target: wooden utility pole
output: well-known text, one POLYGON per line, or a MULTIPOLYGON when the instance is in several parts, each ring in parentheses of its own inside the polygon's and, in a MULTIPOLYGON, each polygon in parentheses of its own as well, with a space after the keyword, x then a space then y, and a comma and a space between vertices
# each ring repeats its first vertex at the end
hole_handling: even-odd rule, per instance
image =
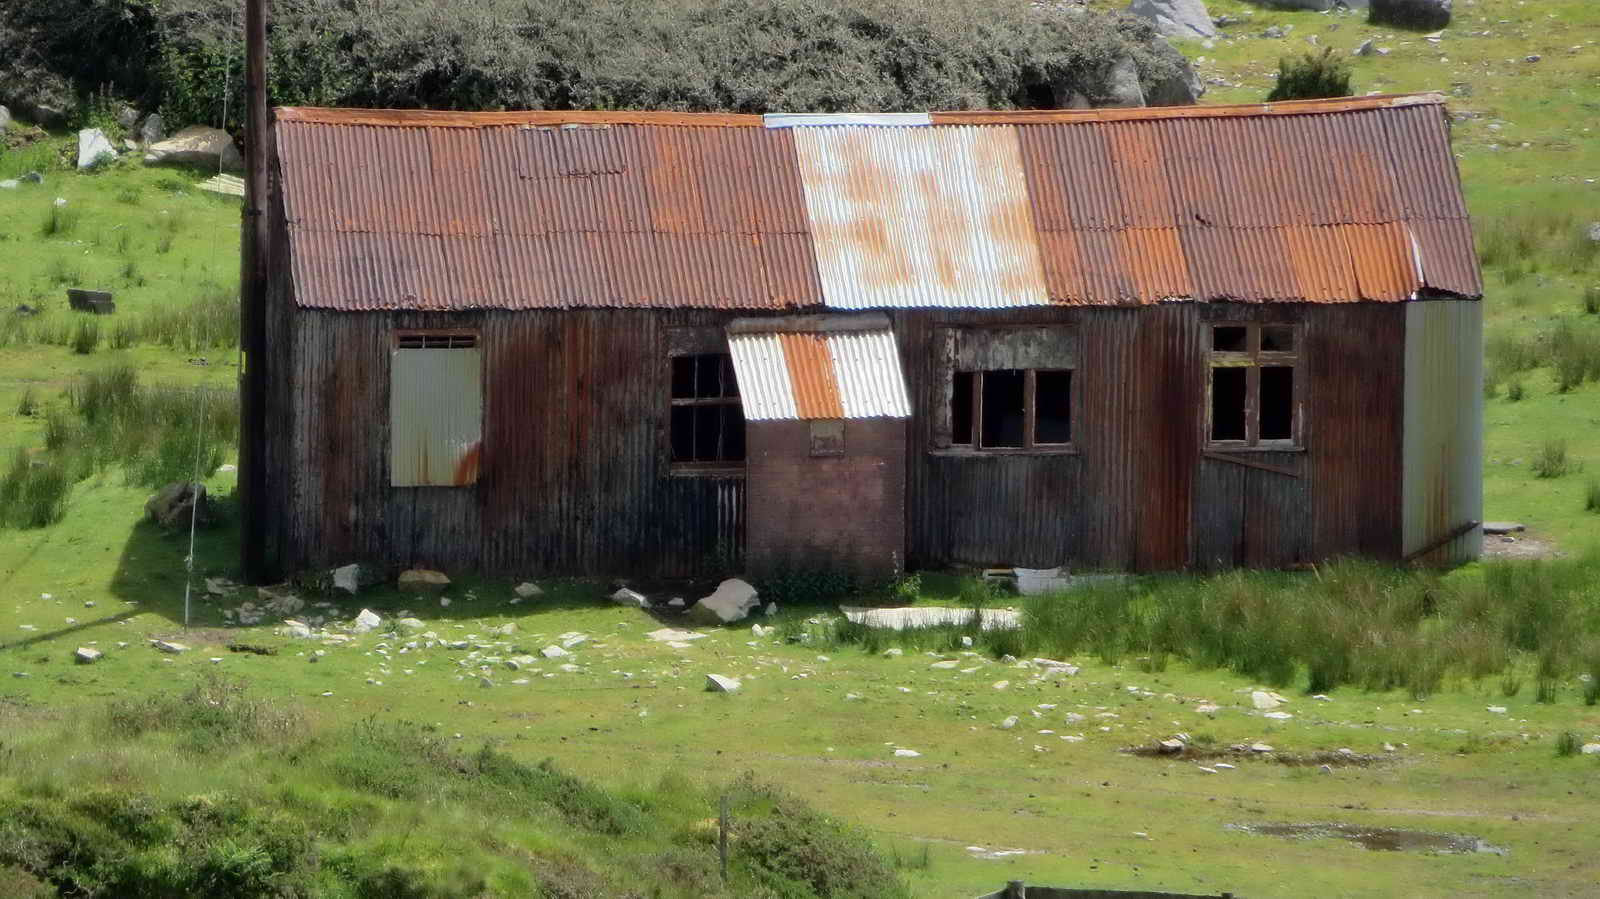
POLYGON ((271 143, 266 74, 266 21, 268 0, 245 0, 246 82, 245 197, 241 235, 241 296, 240 445, 238 489, 241 524, 241 564, 245 581, 258 584, 267 572, 264 519, 265 491, 263 458, 266 379, 270 373, 266 358, 267 276, 270 264, 264 211, 268 200, 267 166, 271 143))

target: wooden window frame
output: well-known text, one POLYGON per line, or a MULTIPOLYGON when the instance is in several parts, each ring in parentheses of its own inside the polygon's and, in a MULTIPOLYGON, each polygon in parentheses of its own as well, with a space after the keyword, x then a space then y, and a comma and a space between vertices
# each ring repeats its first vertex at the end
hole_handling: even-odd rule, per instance
POLYGON ((725 343, 719 347, 706 345, 704 340, 688 339, 698 335, 687 335, 680 344, 676 337, 667 357, 666 393, 668 408, 667 420, 663 429, 663 450, 669 474, 680 477, 744 477, 748 461, 748 421, 743 420, 743 404, 742 389, 738 395, 715 397, 676 397, 672 396, 673 366, 677 359, 686 357, 717 356, 727 357, 730 372, 732 368, 731 354, 725 343), (679 407, 694 406, 728 406, 739 407, 745 432, 745 458, 739 460, 695 461, 681 461, 673 458, 672 426, 672 410, 679 407))
POLYGON ((480 332, 473 329, 395 329, 392 333, 392 346, 396 349, 465 349, 480 348, 480 332), (419 340, 423 341, 421 346, 407 346, 407 342, 419 340))
POLYGON ((1023 447, 991 447, 982 445, 983 377, 987 371, 1002 371, 1006 369, 983 370, 959 369, 951 371, 952 382, 956 374, 969 374, 973 376, 971 403, 971 443, 954 443, 953 423, 949 446, 940 448, 939 453, 965 455, 1035 455, 1074 454, 1078 452, 1077 446, 1080 381, 1076 367, 1020 368, 1024 375, 1024 422, 1023 447), (1037 376, 1039 372, 1051 373, 1070 372, 1072 384, 1069 388, 1069 425, 1074 440, 1062 443, 1041 443, 1036 440, 1037 424, 1037 376))
POLYGON ((1205 450, 1219 452, 1298 452, 1304 450, 1304 400, 1305 384, 1303 358, 1304 329, 1299 323, 1226 320, 1206 322, 1206 368, 1202 442, 1205 450), (1214 374, 1218 368, 1246 368, 1245 437, 1241 440, 1213 440, 1214 392, 1214 374), (1260 437, 1260 376, 1262 367, 1287 367, 1294 370, 1292 396, 1290 438, 1264 439, 1260 437), (1261 330, 1265 328, 1288 328, 1293 336, 1293 351, 1261 351, 1261 330), (1218 328, 1241 328, 1246 330, 1245 351, 1214 350, 1218 328))

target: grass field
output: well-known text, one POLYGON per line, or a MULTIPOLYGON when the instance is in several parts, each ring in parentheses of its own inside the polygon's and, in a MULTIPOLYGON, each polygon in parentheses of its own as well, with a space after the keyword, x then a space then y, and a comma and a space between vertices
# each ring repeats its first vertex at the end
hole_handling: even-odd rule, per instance
MULTIPOLYGON (((758 638, 746 627, 712 631, 682 650, 644 637, 663 623, 605 602, 599 582, 544 582, 545 598, 511 605, 511 583, 461 581, 447 606, 384 589, 306 613, 347 620, 364 604, 392 620, 410 612, 438 636, 432 641, 383 629, 341 643, 287 639, 265 624, 238 628, 222 615, 250 595, 196 599, 191 630, 182 628, 187 537, 138 522, 148 492, 112 469, 76 483, 58 525, 0 531, 0 796, 41 798, 146 784, 159 805, 214 791, 244 792, 277 809, 295 741, 210 756, 169 752, 162 733, 129 741, 125 758, 95 725, 107 704, 182 691, 224 672, 298 715, 300 734, 325 740, 307 756, 313 782, 337 793, 322 765, 360 721, 415 722, 469 757, 486 744, 527 765, 543 759, 649 809, 652 825, 670 833, 614 843, 557 822, 525 821, 475 794, 442 798, 417 822, 383 798, 338 795, 376 821, 371 844, 405 856, 406 839, 462 840, 494 889, 510 896, 532 881, 507 847, 550 849, 641 893, 642 860, 687 847, 701 871, 708 847, 672 834, 715 813, 715 796, 747 771, 865 829, 918 896, 974 896, 1018 877, 1031 883, 1275 895, 1586 895, 1600 879, 1592 805, 1600 795, 1600 757, 1557 755, 1558 737, 1600 740, 1600 706, 1585 705, 1581 665, 1552 680, 1554 702, 1537 702, 1538 652, 1513 651, 1507 672, 1473 678, 1456 670, 1428 694, 1345 685, 1312 699, 1304 667, 1283 685, 1173 657, 1163 669, 1130 650, 1109 661, 1087 644, 1071 654, 1074 676, 1014 666, 977 647, 889 656, 853 643, 788 643, 820 609, 783 609, 777 635, 758 638), (1472 835, 1505 853, 1372 852, 1333 838, 1287 839, 1239 828, 1270 823, 1335 823, 1472 835), (1196 749, 1266 742, 1276 751, 1158 759, 1121 752, 1183 732, 1196 749), (577 634, 572 656, 512 672, 501 659, 577 634), (1280 690, 1291 719, 1269 719, 1251 703, 1252 687, 1280 690), (702 693, 705 673, 743 677, 739 694, 702 693), (152 636, 184 641, 191 651, 168 656, 147 645, 152 636), (107 653, 97 665, 72 664, 78 645, 107 653), (227 650, 232 642, 276 649, 268 656, 227 650)), ((1600 316, 1583 310, 1584 289, 1600 284, 1600 254, 1573 236, 1600 212, 1600 10, 1574 0, 1457 2, 1457 21, 1439 38, 1367 26, 1359 16, 1286 11, 1216 0, 1210 11, 1243 19, 1211 47, 1184 46, 1212 84, 1206 102, 1256 102, 1268 92, 1278 56, 1328 45, 1346 51, 1370 37, 1390 54, 1352 59, 1357 92, 1439 89, 1451 95, 1455 144, 1485 266, 1492 394, 1486 409, 1486 516, 1525 521, 1536 535, 1580 556, 1600 531, 1584 497, 1600 470, 1600 369, 1560 390, 1557 345, 1600 340, 1600 316), (1540 478, 1534 466, 1552 441, 1564 441, 1568 473, 1540 478), (1258 37, 1270 25, 1295 26, 1283 40, 1258 37)), ((0 156, 0 180, 38 169, 46 181, 0 192, 0 456, 44 445, 45 415, 20 413, 26 393, 48 409, 83 373, 133 365, 146 385, 233 386, 237 351, 203 325, 186 337, 181 310, 236 290, 238 202, 194 189, 206 173, 125 164, 82 176, 61 167, 62 137, 0 156), (70 346, 80 317, 64 310, 67 285, 114 289, 119 308, 87 355, 70 346), (127 322, 127 347, 111 346, 116 322, 127 322), (44 308, 37 317, 9 316, 19 303, 44 308)), ((235 571, 233 523, 198 534, 195 583, 235 571)), ((452 860, 432 851, 412 854, 434 880, 450 878, 452 860)), ((948 581, 927 577, 924 602, 954 602, 948 581)), ((1453 588, 1485 578, 1484 565, 1451 573, 1453 588)), ((0 864, 0 895, 25 880, 0 864)), ((223 471, 209 485, 226 497, 233 475, 223 471)), ((1570 562, 1580 580, 1595 564, 1570 562)))

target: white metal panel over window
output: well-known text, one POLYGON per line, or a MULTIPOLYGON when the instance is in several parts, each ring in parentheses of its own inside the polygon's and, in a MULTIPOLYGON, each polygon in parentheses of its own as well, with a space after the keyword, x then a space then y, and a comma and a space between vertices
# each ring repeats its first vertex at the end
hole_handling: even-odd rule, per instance
POLYGON ((390 470, 392 486, 467 486, 477 482, 482 444, 481 358, 476 335, 461 333, 400 333, 391 354, 390 415, 390 470))

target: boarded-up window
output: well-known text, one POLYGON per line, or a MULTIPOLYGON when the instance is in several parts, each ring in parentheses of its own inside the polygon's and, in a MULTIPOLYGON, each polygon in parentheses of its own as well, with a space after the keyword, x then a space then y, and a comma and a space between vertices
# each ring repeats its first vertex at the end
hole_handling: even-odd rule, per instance
POLYGON ((476 334, 460 332, 402 332, 397 334, 390 365, 390 473, 392 486, 466 486, 477 482, 482 444, 481 358, 476 334))
POLYGON ((1213 324, 1208 356, 1207 443, 1214 448, 1298 448, 1301 431, 1299 389, 1296 368, 1299 362, 1297 326, 1281 324, 1213 324))

